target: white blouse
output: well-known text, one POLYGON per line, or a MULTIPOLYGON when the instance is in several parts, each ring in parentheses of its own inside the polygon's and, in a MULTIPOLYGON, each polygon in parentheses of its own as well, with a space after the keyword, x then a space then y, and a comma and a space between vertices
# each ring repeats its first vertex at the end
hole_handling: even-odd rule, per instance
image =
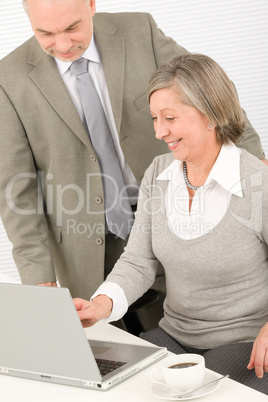
POLYGON ((179 237, 183 239, 193 239, 203 235, 212 230, 221 220, 227 211, 232 193, 242 198, 243 197, 240 179, 240 156, 241 150, 232 143, 229 145, 223 145, 216 161, 204 185, 196 190, 193 200, 190 214, 189 211, 189 196, 183 174, 183 161, 176 160, 157 177, 157 180, 169 180, 165 194, 165 204, 166 214, 170 230, 179 237))

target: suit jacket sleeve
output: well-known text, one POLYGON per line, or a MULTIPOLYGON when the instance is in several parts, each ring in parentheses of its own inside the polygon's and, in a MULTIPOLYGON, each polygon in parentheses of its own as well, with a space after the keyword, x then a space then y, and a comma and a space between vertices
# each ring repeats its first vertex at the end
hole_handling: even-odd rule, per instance
POLYGON ((2 121, 0 131, 0 172, 2 172, 0 182, 0 208, 2 219, 10 241, 13 243, 13 256, 16 264, 20 269, 20 274, 23 282, 35 284, 56 280, 49 241, 47 224, 43 212, 42 197, 34 162, 29 144, 20 120, 13 106, 2 88, 0 88, 0 102, 2 109, 2 121))

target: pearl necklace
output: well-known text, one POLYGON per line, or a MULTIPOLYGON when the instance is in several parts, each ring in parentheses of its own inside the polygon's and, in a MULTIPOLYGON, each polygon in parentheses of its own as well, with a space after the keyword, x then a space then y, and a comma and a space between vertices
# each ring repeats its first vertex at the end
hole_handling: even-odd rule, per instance
POLYGON ((201 187, 199 186, 192 186, 189 181, 187 175, 187 166, 185 161, 183 161, 183 174, 185 182, 188 187, 193 190, 197 190, 197 189, 201 187))

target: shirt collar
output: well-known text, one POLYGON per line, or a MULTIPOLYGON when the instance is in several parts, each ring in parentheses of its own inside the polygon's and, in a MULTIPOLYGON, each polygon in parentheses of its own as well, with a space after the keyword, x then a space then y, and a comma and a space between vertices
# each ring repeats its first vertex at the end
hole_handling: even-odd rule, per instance
MULTIPOLYGON (((95 41, 93 36, 89 46, 86 50, 81 57, 85 58, 93 62, 100 63, 100 58, 95 41)), ((54 58, 57 64, 59 71, 61 75, 64 75, 69 68, 72 63, 73 62, 65 62, 56 58, 54 58)))
MULTIPOLYGON (((206 181, 205 186, 212 180, 216 181, 220 185, 225 189, 233 194, 238 196, 243 197, 241 182, 240 167, 240 156, 241 150, 238 148, 231 142, 230 144, 226 145, 222 145, 220 152, 216 161, 206 181)), ((183 162, 175 159, 157 178, 157 180, 167 180, 172 182, 178 185, 185 184, 183 176, 183 162)))
POLYGON ((157 180, 167 180, 172 182, 178 185, 185 184, 185 182, 183 176, 183 162, 179 160, 175 159, 157 178, 157 180))
POLYGON ((218 157, 210 173, 206 182, 213 179, 225 189, 231 193, 240 197, 243 197, 242 187, 241 183, 240 166, 240 158, 241 150, 234 145, 231 141, 230 144, 224 145, 222 147, 218 157))

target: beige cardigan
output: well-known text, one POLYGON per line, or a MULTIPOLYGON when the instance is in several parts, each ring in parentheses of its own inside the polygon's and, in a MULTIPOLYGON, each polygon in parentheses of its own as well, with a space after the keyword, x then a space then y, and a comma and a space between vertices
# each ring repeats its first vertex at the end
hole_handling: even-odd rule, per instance
POLYGON ((242 149, 241 158, 241 175, 244 198, 232 195, 228 212, 213 231, 193 240, 182 240, 169 231, 165 214, 164 199, 166 182, 156 181, 157 176, 173 161, 173 155, 168 154, 156 158, 147 171, 142 183, 139 203, 134 226, 126 250, 107 279, 120 285, 123 289, 130 304, 149 288, 153 283, 159 259, 165 270, 167 290, 167 294, 164 304, 165 317, 160 321, 160 326, 175 339, 185 345, 197 348, 208 349, 228 343, 253 341, 261 328, 268 320, 268 185, 268 167, 242 149))

